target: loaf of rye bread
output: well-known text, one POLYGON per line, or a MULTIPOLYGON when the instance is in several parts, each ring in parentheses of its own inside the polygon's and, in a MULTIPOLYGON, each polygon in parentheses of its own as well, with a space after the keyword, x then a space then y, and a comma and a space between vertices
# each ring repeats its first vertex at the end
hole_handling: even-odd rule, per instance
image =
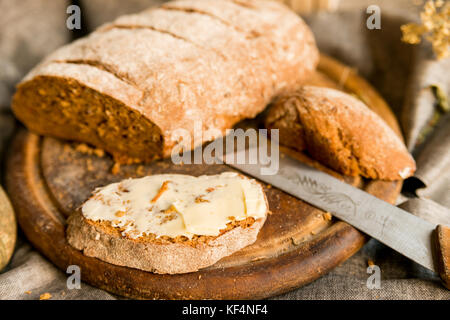
POLYGON ((313 86, 304 86, 295 92, 281 97, 269 107, 265 120, 265 126, 270 129, 279 129, 280 143, 300 151, 306 151, 314 158, 333 169, 346 175, 360 175, 367 178, 386 180, 399 180, 404 179, 412 175, 416 168, 415 162, 402 141, 384 121, 361 101, 350 95, 338 90, 313 86))
MULTIPOLYGON (((57 50, 30 72, 18 86, 12 105, 14 113, 30 130, 40 134, 89 143, 112 154, 117 162, 128 162, 135 159, 147 162, 157 158, 170 156, 172 148, 180 142, 175 133, 177 129, 183 129, 193 137, 195 127, 202 126, 204 142, 212 139, 218 131, 222 134, 240 120, 253 117, 262 111, 274 96, 295 89, 316 66, 319 56, 312 33, 304 22, 285 6, 273 1, 249 0, 181 0, 166 3, 138 14, 123 16, 111 23, 104 25, 90 35, 57 50)), ((183 139, 182 143, 189 149, 195 147, 194 141, 183 139)))

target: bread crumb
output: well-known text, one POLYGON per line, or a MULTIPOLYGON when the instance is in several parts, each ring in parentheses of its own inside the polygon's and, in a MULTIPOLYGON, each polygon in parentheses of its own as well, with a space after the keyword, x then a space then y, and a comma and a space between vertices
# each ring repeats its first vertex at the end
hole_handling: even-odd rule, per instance
POLYGON ((111 170, 111 172, 113 175, 117 175, 120 171, 120 163, 116 162, 113 166, 111 170))
POLYGON ((177 211, 174 205, 172 205, 167 209, 163 211, 166 215, 167 214, 176 213, 177 211))
POLYGON ((373 260, 369 259, 368 260, 367 262, 368 266, 374 266, 375 264, 373 260))
POLYGON ((125 215, 125 211, 117 211, 115 214, 116 217, 123 217, 125 215))
POLYGON ((292 244, 296 246, 300 244, 302 242, 300 241, 299 240, 294 238, 294 237, 289 238, 291 239, 292 244))
POLYGON ((272 185, 268 184, 267 187, 269 189, 273 188, 272 187, 272 185))
POLYGON ((48 293, 45 293, 41 294, 39 299, 42 300, 47 300, 53 297, 52 296, 51 294, 47 292, 48 293))
POLYGON ((88 158, 87 160, 86 158, 86 165, 88 172, 93 172, 95 169, 92 162, 92 159, 88 158))
POLYGON ((106 155, 105 154, 104 150, 96 148, 95 150, 94 148, 94 153, 97 157, 102 158, 106 155))
POLYGON ((24 292, 26 293, 25 294, 29 295, 33 292, 29 290, 24 292))
POLYGON ((94 155, 98 157, 102 158, 106 155, 105 154, 104 150, 97 148, 91 147, 88 145, 84 143, 80 143, 75 147, 75 151, 79 152, 83 154, 90 155, 94 155))
POLYGON ((76 146, 75 150, 82 153, 89 153, 90 149, 86 144, 82 143, 76 146))
POLYGON ((143 165, 139 165, 136 169, 136 174, 140 176, 143 176, 145 173, 145 169, 143 165))
POLYGON ((200 203, 209 202, 211 201, 202 198, 202 196, 199 196, 195 198, 195 203, 200 203))
POLYGON ((122 182, 120 183, 119 183, 118 187, 118 191, 122 193, 129 193, 130 191, 126 188, 124 187, 122 182))
POLYGON ((324 220, 329 221, 333 220, 332 219, 332 215, 328 212, 327 212, 322 215, 324 219, 324 220))

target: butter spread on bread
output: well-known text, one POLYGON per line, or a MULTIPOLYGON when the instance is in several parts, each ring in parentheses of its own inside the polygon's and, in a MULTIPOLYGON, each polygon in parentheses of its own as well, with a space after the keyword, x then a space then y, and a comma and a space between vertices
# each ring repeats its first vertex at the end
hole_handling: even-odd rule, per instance
POLYGON ((193 235, 218 236, 221 230, 227 229, 227 224, 233 221, 240 221, 252 217, 256 219, 265 217, 268 210, 263 191, 261 187, 255 180, 251 180, 233 172, 226 172, 219 175, 194 177, 194 176, 171 174, 154 175, 136 179, 129 179, 97 189, 95 193, 82 207, 82 212, 85 218, 95 221, 110 221, 112 226, 122 228, 122 235, 137 239, 144 234, 155 234, 157 238, 163 236, 174 238, 181 236, 191 239, 193 235))
POLYGON ((218 175, 197 177, 173 174, 155 175, 143 178, 126 180, 96 190, 95 194, 82 207, 71 214, 67 222, 66 236, 69 244, 87 256, 96 258, 112 264, 163 274, 172 274, 192 272, 212 265, 221 259, 255 242, 268 214, 268 203, 262 186, 257 182, 235 173, 228 172, 218 175))

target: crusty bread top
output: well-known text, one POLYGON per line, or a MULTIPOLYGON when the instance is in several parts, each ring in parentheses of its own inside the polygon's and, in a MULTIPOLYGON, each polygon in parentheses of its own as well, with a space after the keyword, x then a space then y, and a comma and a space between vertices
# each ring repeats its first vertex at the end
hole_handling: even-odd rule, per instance
MULTIPOLYGON (((299 150, 305 150, 318 160, 341 173, 348 175, 361 175, 368 178, 387 180, 400 180, 411 176, 415 170, 415 162, 400 139, 388 125, 362 102, 354 97, 341 91, 332 89, 312 86, 304 86, 295 93, 282 97, 270 107, 266 120, 266 126, 270 128, 280 128, 280 137, 289 136, 287 144, 299 150), (283 134, 283 130, 289 132, 283 134)), ((279 143, 285 143, 281 139, 279 143)))
MULTIPOLYGON (((253 117, 262 111, 275 95, 295 89, 302 80, 316 68, 319 56, 312 33, 302 19, 282 4, 266 0, 182 0, 165 3, 161 8, 153 8, 137 14, 124 16, 111 23, 104 25, 88 36, 61 48, 49 56, 25 78, 24 83, 42 76, 52 76, 81 79, 77 66, 98 69, 116 78, 113 82, 122 83, 125 90, 110 90, 110 85, 102 85, 103 79, 92 79, 86 84, 98 91, 110 95, 141 114, 161 129, 163 140, 163 156, 169 156, 173 147, 180 142, 188 148, 197 146, 195 141, 179 141, 179 136, 172 135, 179 127, 193 134, 196 123, 200 123, 208 141, 243 119, 253 117), (76 65, 62 73, 58 69, 57 64, 76 65)), ((15 99, 17 104, 23 103, 19 99, 15 99)))

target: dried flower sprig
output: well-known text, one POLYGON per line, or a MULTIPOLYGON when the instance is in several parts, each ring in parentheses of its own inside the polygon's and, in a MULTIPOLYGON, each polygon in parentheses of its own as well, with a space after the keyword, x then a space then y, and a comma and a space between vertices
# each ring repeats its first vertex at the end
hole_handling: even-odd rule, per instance
POLYGON ((433 50, 439 60, 450 56, 450 2, 448 1, 439 0, 434 2, 430 0, 425 3, 424 9, 420 15, 422 24, 411 23, 400 26, 403 34, 402 41, 412 44, 416 44, 420 43, 422 35, 427 40, 431 42, 433 50))

